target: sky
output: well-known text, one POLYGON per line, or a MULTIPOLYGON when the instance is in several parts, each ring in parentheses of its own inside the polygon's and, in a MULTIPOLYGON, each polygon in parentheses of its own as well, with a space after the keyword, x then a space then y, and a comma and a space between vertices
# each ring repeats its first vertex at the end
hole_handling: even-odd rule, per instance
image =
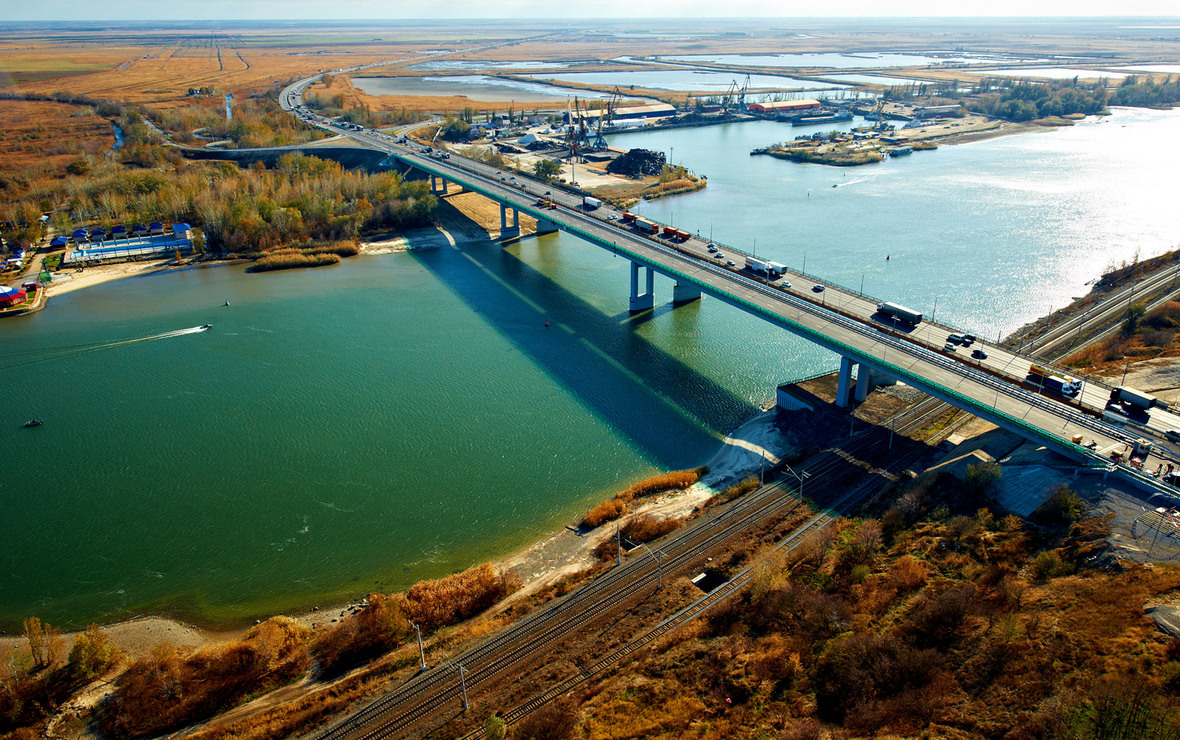
POLYGON ((447 0, 445 4, 399 2, 388 0, 342 0, 325 4, 322 0, 189 0, 185 2, 161 2, 157 0, 43 0, 39 2, 0 1, 0 20, 231 20, 312 19, 509 18, 627 18, 858 17, 960 17, 984 14, 990 17, 1135 16, 1180 16, 1180 2, 1169 0, 991 0, 985 4, 931 0, 845 0, 839 4, 797 0, 652 0, 597 0, 562 4, 551 0, 447 0))

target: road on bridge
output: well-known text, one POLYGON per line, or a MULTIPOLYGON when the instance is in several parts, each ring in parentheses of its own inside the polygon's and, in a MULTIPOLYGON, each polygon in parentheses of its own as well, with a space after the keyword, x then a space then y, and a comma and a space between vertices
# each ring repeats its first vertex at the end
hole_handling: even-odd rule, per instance
MULTIPOLYGON (((580 197, 457 155, 446 159, 405 138, 368 130, 338 132, 424 172, 432 174, 535 217, 552 221, 557 227, 589 241, 776 324, 844 356, 906 382, 938 398, 1093 465, 1108 464, 1110 451, 1121 451, 1147 430, 1161 436, 1153 442, 1166 455, 1176 460, 1176 454, 1161 437, 1164 431, 1180 428, 1180 416, 1154 409, 1144 428, 1109 423, 1100 418, 1111 389, 1095 383, 1086 383, 1078 400, 1040 394, 1023 386, 1032 359, 979 338, 970 348, 946 349, 946 338, 955 328, 925 320, 915 327, 895 323, 877 314, 877 300, 791 269, 774 281, 744 271, 744 254, 722 246, 723 260, 708 251, 709 242, 694 236, 679 243, 639 233, 623 223, 619 212, 606 205, 592 211, 584 209, 580 197), (555 211, 537 203, 545 197, 558 206, 555 211), (977 347, 985 350, 986 358, 970 356, 977 347)), ((299 81, 283 92, 284 106, 300 112, 300 92, 307 81, 299 81)), ((1120 469, 1143 484, 1171 492, 1171 488, 1127 467, 1120 469)), ((322 118, 315 124, 335 131, 322 118)), ((1118 309, 1114 300, 1106 310, 1118 309)), ((1162 274, 1152 280, 1168 281, 1162 274)))

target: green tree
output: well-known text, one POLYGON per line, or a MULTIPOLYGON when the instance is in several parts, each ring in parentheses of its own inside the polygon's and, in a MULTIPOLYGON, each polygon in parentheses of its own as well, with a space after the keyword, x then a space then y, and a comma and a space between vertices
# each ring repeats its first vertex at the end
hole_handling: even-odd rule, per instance
POLYGON ((457 142, 466 140, 471 128, 469 124, 461 119, 452 117, 447 120, 441 128, 440 135, 444 140, 457 142))
POLYGON ((489 740, 505 740, 507 737, 507 725, 504 719, 496 715, 489 716, 485 724, 485 737, 489 740))
POLYGON ((992 461, 968 465, 963 478, 963 484, 964 492, 978 501, 987 497, 1002 473, 1000 465, 992 461))
POLYGON ((533 171, 538 178, 547 183, 550 182, 561 173, 561 165, 557 162, 551 159, 541 158, 534 165, 533 171))
POLYGON ((1146 313, 1146 305, 1141 302, 1128 307, 1122 328, 1122 332, 1127 335, 1132 335, 1138 330, 1140 322, 1146 313))
POLYGON ((68 657, 68 667, 75 676, 89 680, 104 674, 117 664, 122 655, 101 629, 96 625, 92 624, 82 633, 78 635, 68 657))

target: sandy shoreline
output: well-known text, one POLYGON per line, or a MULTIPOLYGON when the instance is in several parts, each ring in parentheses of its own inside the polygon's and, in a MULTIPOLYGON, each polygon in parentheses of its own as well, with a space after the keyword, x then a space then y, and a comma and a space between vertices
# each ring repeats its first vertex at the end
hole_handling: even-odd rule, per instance
MULTIPOLYGON (((647 514, 660 517, 681 517, 689 514, 727 484, 777 464, 794 446, 774 424, 774 408, 758 414, 727 436, 709 464, 710 472, 702 481, 687 490, 646 500, 627 516, 647 514)), ((505 604, 533 593, 594 564, 593 549, 613 532, 613 528, 606 527, 581 535, 566 527, 494 562, 498 568, 516 571, 523 585, 505 604)), ((166 640, 179 647, 189 648, 239 638, 249 625, 198 627, 167 616, 143 616, 104 625, 113 641, 128 655, 137 657, 149 654, 155 645, 166 640)), ((362 255, 401 253, 412 249, 435 248, 474 238, 458 223, 413 230, 407 233, 379 235, 361 243, 362 255)), ((101 266, 70 274, 70 279, 47 286, 47 298, 119 279, 188 268, 194 263, 176 264, 172 258, 152 261, 101 266)), ((362 593, 354 601, 325 607, 314 607, 286 614, 309 626, 322 626, 343 618, 358 608, 362 593)), ((1014 134, 1053 129, 1049 127, 1014 124, 978 131, 966 131, 935 140, 940 144, 956 144, 1014 134)), ((0 634, 0 644, 23 650, 24 637, 0 634)), ((235 264, 239 261, 196 263, 200 266, 235 264)), ((76 633, 65 633, 68 645, 76 633)), ((448 200, 463 201, 465 195, 448 200)))
MULTIPOLYGON (((757 475, 765 462, 768 469, 793 449, 793 444, 775 424, 775 409, 758 413, 720 443, 718 451, 708 463, 710 471, 700 482, 684 491, 652 497, 633 509, 623 520, 644 514, 659 517, 685 517, 719 490, 748 475, 757 475)), ((593 549, 615 531, 608 526, 581 535, 565 527, 493 562, 499 570, 515 572, 521 581, 521 588, 495 608, 500 610, 525 597, 595 564, 593 549)), ((180 648, 190 649, 240 638, 250 626, 241 624, 205 627, 197 626, 172 617, 156 615, 136 617, 102 626, 114 643, 132 659, 149 655, 155 646, 166 641, 180 648)), ((345 603, 281 613, 311 627, 322 627, 342 619, 360 607, 363 594, 358 594, 355 599, 345 603)), ((25 649, 24 637, 17 635, 1 635, 0 645, 17 651, 25 649)), ((77 632, 65 632, 67 651, 77 632)))

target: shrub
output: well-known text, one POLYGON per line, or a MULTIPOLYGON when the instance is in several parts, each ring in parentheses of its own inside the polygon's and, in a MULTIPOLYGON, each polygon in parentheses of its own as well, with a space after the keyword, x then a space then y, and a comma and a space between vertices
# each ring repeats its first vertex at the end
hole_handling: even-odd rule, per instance
POLYGON ((758 489, 761 485, 758 478, 751 476, 738 483, 731 486, 717 495, 715 499, 721 502, 727 502, 750 492, 758 489))
POLYGON ((562 697, 540 708, 519 722, 512 733, 513 740, 566 740, 573 737, 576 726, 576 717, 573 704, 569 699, 562 697))
POLYGON ((306 671, 308 664, 306 645, 308 629, 287 617, 275 617, 251 629, 242 640, 205 649, 186 656, 168 642, 158 645, 149 656, 135 662, 118 680, 115 691, 104 705, 100 716, 100 727, 104 735, 115 738, 134 738, 156 735, 214 715, 236 704, 249 695, 284 683, 306 671))
POLYGON ((701 469, 675 471, 651 477, 632 485, 620 493, 618 497, 627 499, 652 495, 672 490, 683 490, 693 485, 700 479, 701 469))
POLYGON ((1039 553, 1033 564, 1033 570, 1035 577, 1038 581, 1043 581, 1069 574, 1072 570, 1069 564, 1065 563, 1057 552, 1053 551, 1039 553))
POLYGON ((391 650, 399 644, 408 633, 410 628, 402 612, 400 600, 372 592, 364 608, 344 619, 336 626, 319 636, 312 646, 312 652, 324 674, 334 675, 391 650))
MULTIPOLYGON (((685 519, 669 518, 659 518, 648 515, 642 515, 634 519, 623 526, 620 532, 621 537, 628 542, 636 544, 645 543, 658 538, 680 527, 685 519)), ((610 537, 597 546, 594 550, 594 555, 606 562, 617 558, 617 544, 614 537, 610 537)))
POLYGON ((90 680, 104 674, 114 667, 122 657, 121 653, 97 625, 92 624, 82 633, 78 635, 68 657, 68 666, 71 673, 79 679, 90 680))
POLYGON ((589 528, 595 528, 605 523, 619 518, 627 510, 627 503, 620 499, 615 498, 603 502, 593 508, 583 517, 582 526, 589 528))
POLYGON ((1074 522, 1081 518, 1086 509, 1086 503, 1066 484, 1061 484, 1050 497, 1036 512, 1037 518, 1049 524, 1066 524, 1074 522))
POLYGON ((416 584, 399 599, 402 612, 423 629, 432 629, 457 623, 486 609, 509 594, 515 588, 512 580, 505 574, 498 574, 490 564, 486 563, 440 579, 423 581, 416 584))

